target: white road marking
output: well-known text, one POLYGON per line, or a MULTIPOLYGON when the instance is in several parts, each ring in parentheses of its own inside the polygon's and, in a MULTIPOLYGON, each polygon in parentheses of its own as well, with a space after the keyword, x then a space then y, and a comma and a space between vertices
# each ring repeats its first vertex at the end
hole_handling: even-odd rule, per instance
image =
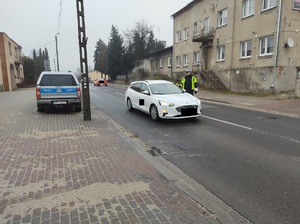
POLYGON ((273 136, 288 140, 296 143, 299 144, 300 142, 299 140, 285 136, 280 135, 264 131, 252 128, 245 126, 230 122, 226 121, 211 117, 203 115, 201 115, 202 117, 219 122, 230 125, 241 128, 248 130, 251 130, 257 132, 261 134, 264 134, 273 136))
POLYGON ((115 92, 115 94, 123 96, 125 96, 125 94, 117 92, 115 92))
POLYGON ((231 125, 237 127, 243 128, 248 130, 252 130, 254 129, 246 126, 241 125, 226 121, 210 117, 203 115, 201 116, 204 117, 208 119, 209 119, 223 123, 231 125))

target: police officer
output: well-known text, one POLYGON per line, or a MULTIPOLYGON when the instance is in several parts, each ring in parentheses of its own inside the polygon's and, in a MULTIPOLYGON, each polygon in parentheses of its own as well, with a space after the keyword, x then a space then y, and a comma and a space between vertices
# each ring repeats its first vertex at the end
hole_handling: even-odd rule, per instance
POLYGON ((191 94, 192 95, 196 94, 198 91, 198 85, 197 80, 195 76, 191 74, 191 72, 188 68, 185 72, 185 76, 183 77, 181 81, 181 85, 182 89, 191 94))

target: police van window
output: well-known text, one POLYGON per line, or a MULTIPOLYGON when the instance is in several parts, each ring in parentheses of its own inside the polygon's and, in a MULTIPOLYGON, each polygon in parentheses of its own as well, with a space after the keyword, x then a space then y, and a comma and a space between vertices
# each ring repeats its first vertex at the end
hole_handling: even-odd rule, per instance
POLYGON ((77 84, 72 75, 54 75, 48 74, 50 75, 44 75, 41 80, 40 85, 41 86, 76 86, 77 84))

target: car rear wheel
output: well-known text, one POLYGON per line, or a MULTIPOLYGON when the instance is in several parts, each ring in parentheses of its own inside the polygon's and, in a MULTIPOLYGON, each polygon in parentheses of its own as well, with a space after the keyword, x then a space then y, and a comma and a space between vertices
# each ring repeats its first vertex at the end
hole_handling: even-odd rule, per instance
POLYGON ((129 97, 127 100, 127 107, 129 111, 133 111, 132 103, 129 97))
POLYGON ((150 113, 151 119, 155 121, 159 120, 159 115, 157 107, 155 105, 151 105, 150 109, 150 113))
POLYGON ((43 107, 39 105, 37 105, 37 111, 40 112, 45 112, 45 107, 43 107))

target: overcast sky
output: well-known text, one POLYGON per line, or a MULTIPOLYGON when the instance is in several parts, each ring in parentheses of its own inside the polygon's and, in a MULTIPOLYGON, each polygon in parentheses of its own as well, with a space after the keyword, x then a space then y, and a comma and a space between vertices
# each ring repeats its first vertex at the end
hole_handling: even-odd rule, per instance
MULTIPOLYGON (((0 32, 4 32, 18 44, 22 47, 22 51, 26 55, 31 57, 33 49, 37 50, 47 48, 49 53, 51 69, 55 71, 56 57, 55 36, 58 32, 58 44, 59 66, 61 71, 76 71, 80 66, 77 20, 76 0, 0 0, 0 32)), ((172 45, 173 20, 170 16, 191 2, 193 0, 89 0, 84 0, 84 5, 86 32, 88 39, 87 49, 88 51, 88 66, 94 68, 93 57, 94 50, 97 40, 102 39, 107 45, 112 25, 116 26, 123 37, 123 32, 134 27, 135 23, 143 19, 147 24, 152 26, 157 39, 166 41, 168 46, 172 45)))

